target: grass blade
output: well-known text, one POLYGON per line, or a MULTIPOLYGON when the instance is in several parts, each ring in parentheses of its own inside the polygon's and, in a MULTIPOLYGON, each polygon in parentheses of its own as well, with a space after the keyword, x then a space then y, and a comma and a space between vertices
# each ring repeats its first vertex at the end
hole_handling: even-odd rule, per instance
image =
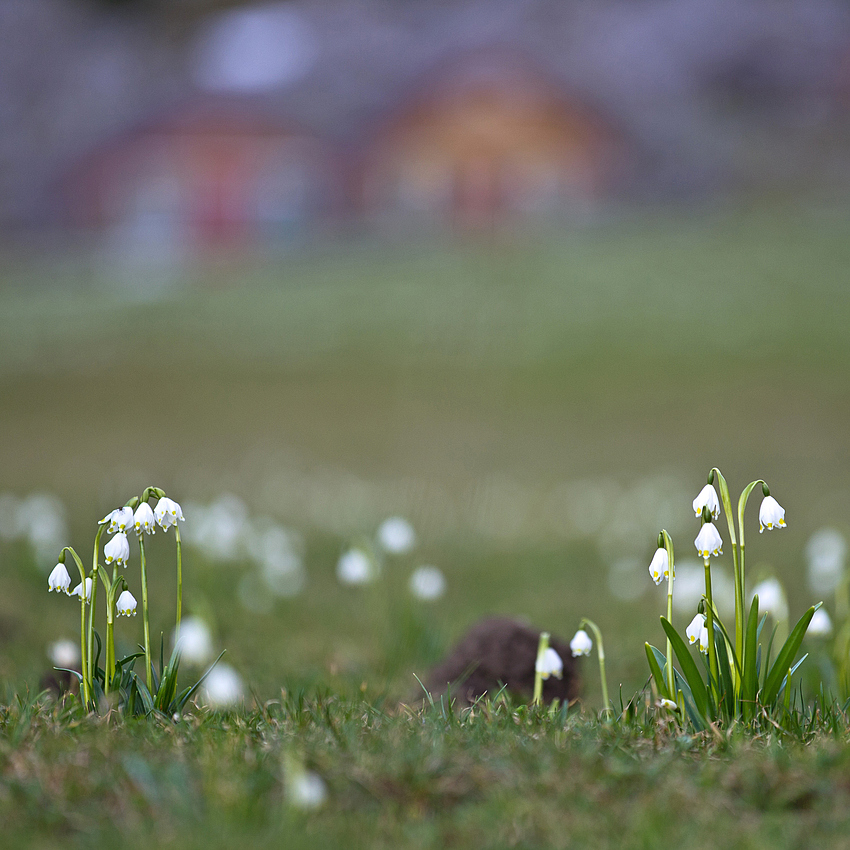
POLYGON ((670 641, 679 663, 684 677, 690 687, 697 710, 706 723, 712 716, 707 689, 701 677, 697 666, 686 645, 673 626, 666 618, 661 617, 662 627, 670 641))

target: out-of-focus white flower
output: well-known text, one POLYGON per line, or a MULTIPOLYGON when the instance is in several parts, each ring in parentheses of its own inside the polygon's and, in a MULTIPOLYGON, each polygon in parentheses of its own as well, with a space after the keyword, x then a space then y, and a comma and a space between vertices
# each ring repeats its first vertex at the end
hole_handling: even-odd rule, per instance
POLYGON ((319 775, 294 764, 290 761, 285 772, 285 794, 287 802, 293 807, 304 810, 314 810, 320 808, 327 799, 327 791, 325 783, 319 775))
POLYGON ((116 610, 118 615, 131 616, 135 616, 137 606, 137 602, 133 595, 128 590, 124 590, 119 596, 116 605, 116 610))
POLYGON ((686 636, 690 644, 696 643, 700 638, 701 631, 705 627, 706 619, 703 614, 697 613, 689 625, 686 629, 686 636))
POLYGON ((134 513, 133 526, 138 535, 144 533, 151 534, 155 533, 155 518, 153 510, 148 502, 141 502, 134 513))
POLYGON ((847 552, 847 543, 843 535, 839 531, 829 528, 823 528, 814 533, 806 545, 806 555, 808 563, 808 578, 811 589, 818 595, 825 595, 831 593, 838 587, 844 572, 844 565, 847 552))
POLYGON ((759 598, 759 605, 760 611, 770 613, 775 620, 788 621, 788 606, 786 596, 782 585, 774 576, 759 583, 751 589, 750 602, 756 594, 759 598))
POLYGON ((177 524, 178 521, 184 521, 182 510, 179 504, 167 497, 162 497, 157 503, 154 513, 157 524, 166 531, 170 527, 177 524))
POLYGON ((47 655, 53 665, 60 668, 72 668, 79 663, 80 657, 80 643, 67 639, 60 639, 50 644, 47 649, 47 655))
POLYGON ((759 511, 760 533, 766 528, 769 530, 776 528, 786 527, 785 516, 785 511, 772 496, 766 496, 763 500, 759 511))
POLYGON ((382 548, 388 553, 398 555, 407 553, 414 548, 416 541, 416 536, 412 525, 405 519, 398 516, 387 518, 378 528, 378 540, 382 548))
POLYGON ((49 591, 63 592, 67 595, 70 595, 71 578, 64 564, 58 562, 50 574, 48 581, 48 585, 49 591))
POLYGON ((540 674, 541 678, 545 680, 552 676, 561 680, 563 673, 563 662, 556 650, 551 647, 547 647, 546 651, 536 659, 535 671, 540 674))
POLYGON ((215 709, 232 707, 243 699, 243 686, 241 678, 234 668, 226 664, 218 663, 205 679, 202 688, 204 702, 210 707, 215 709))
POLYGON ((366 552, 358 548, 352 548, 343 553, 338 562, 336 570, 339 581, 345 584, 356 585, 369 583, 377 577, 377 566, 366 552))
POLYGON ((669 577, 669 557, 666 548, 660 546, 654 554, 649 567, 649 573, 656 585, 660 584, 663 578, 669 577))
POLYGON ((444 575, 440 569, 435 566, 419 566, 412 574, 409 581, 410 592, 419 599, 427 601, 435 600, 443 596, 446 588, 446 583, 444 575))
POLYGON ((48 494, 34 494, 18 502, 17 507, 15 524, 18 536, 24 537, 34 549, 38 561, 49 563, 55 556, 55 552, 62 547, 63 543, 68 537, 68 533, 63 503, 56 497, 48 494))
POLYGON ((719 518, 720 508, 718 497, 713 485, 706 484, 692 503, 696 518, 701 516, 703 507, 707 506, 712 516, 715 520, 719 518))
POLYGON ((579 629, 570 642, 570 647, 573 657, 576 657, 590 654, 592 647, 592 640, 585 630, 579 629))
POLYGON ((183 662, 200 666, 206 663, 211 659, 213 652, 212 637, 209 627, 200 617, 192 616, 183 619, 180 625, 179 632, 175 631, 175 644, 179 651, 183 662))
POLYGON ((827 637, 832 634, 833 628, 831 619, 825 609, 822 607, 817 609, 813 615, 806 633, 816 637, 827 637))
POLYGON ((704 654, 708 654, 708 648, 709 640, 707 627, 703 626, 700 631, 699 638, 699 650, 704 654))
MULTIPOLYGON (((85 580, 85 601, 90 603, 92 590, 92 579, 88 576, 85 580)), ((83 597, 83 583, 81 582, 71 591, 72 595, 77 595, 81 600, 83 597)))
POLYGON ((117 532, 114 536, 104 547, 103 553, 106 564, 111 564, 114 560, 117 565, 126 565, 129 558, 130 552, 128 540, 126 534, 122 532, 117 532))
MULTIPOLYGON (((676 584, 676 591, 673 597, 673 606, 676 613, 682 615, 692 613, 697 607, 705 592, 705 579, 704 562, 691 557, 683 557, 675 564, 676 584)), ((734 612, 735 595, 734 582, 722 564, 715 563, 711 569, 713 601, 722 618, 734 612)))
POLYGON ((722 540, 714 524, 709 522, 703 525, 695 541, 696 548, 700 556, 707 558, 711 555, 717 556, 722 553, 722 540))

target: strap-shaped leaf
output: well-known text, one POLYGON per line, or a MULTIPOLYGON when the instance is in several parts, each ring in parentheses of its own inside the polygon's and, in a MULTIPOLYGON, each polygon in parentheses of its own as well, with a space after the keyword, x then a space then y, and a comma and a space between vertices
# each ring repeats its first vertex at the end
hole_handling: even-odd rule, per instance
POLYGON ((697 709, 702 717, 707 720, 712 717, 707 689, 701 677, 697 666, 686 645, 673 626, 666 618, 661 617, 661 625, 670 641, 680 665, 683 675, 691 689, 697 709))
POLYGON ((645 650, 651 673, 659 693, 662 698, 670 699, 670 697, 665 678, 655 654, 659 652, 656 648, 652 646, 647 642, 645 645, 645 650))
POLYGON ((785 642, 778 654, 776 660, 767 676, 764 688, 762 692, 762 703, 766 706, 772 705, 778 695, 783 679, 787 674, 801 645, 809 624, 816 610, 820 607, 820 603, 808 609, 800 619, 785 642))
POLYGON ((757 594, 753 599, 750 609, 745 638, 742 690, 741 696, 743 713, 746 720, 750 719, 754 713, 756 696, 758 687, 758 634, 760 630, 758 618, 758 610, 759 602, 757 594))

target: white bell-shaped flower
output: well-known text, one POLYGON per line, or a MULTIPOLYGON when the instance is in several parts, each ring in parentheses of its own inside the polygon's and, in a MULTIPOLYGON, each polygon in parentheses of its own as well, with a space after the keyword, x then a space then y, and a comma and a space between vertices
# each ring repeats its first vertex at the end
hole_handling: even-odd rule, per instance
POLYGON ((144 533, 151 534, 155 533, 155 518, 153 510, 148 502, 141 502, 137 508, 134 515, 133 526, 138 535, 144 533))
POLYGON ((716 492, 714 486, 710 484, 706 484, 692 503, 696 518, 701 516, 703 507, 707 506, 712 516, 715 520, 719 518, 720 512, 719 500, 716 492))
POLYGON ((132 528, 133 524, 133 510, 129 507, 122 507, 114 510, 97 523, 102 524, 108 523, 107 528, 107 533, 125 532, 132 528))
POLYGON ((184 521, 181 505, 167 497, 163 497, 158 502, 154 511, 156 522, 165 530, 174 525, 179 521, 184 521))
POLYGON ((700 639, 701 630, 705 627, 706 619, 704 615, 698 612, 686 629, 686 636, 690 644, 692 645, 700 639))
POLYGON ((573 657, 576 657, 590 654, 592 647, 592 640, 585 630, 579 629, 570 642, 570 647, 573 657))
POLYGON ((126 534, 122 532, 118 532, 104 547, 104 556, 106 564, 110 564, 114 561, 118 565, 125 566, 129 558, 130 552, 128 540, 126 534))
POLYGON ((831 619, 825 609, 822 607, 816 610, 812 617, 807 630, 807 634, 817 637, 827 637, 832 634, 833 628, 831 619))
POLYGON ((137 606, 137 602, 133 595, 128 590, 124 590, 119 596, 116 605, 116 611, 118 615, 129 616, 135 616, 137 606))
POLYGON ((717 556, 722 553, 722 538, 713 523, 708 522, 703 525, 695 541, 695 545, 699 555, 706 559, 711 555, 717 556))
POLYGON ((766 496, 763 500, 759 511, 760 533, 766 528, 769 530, 786 527, 785 516, 785 511, 772 496, 766 496))
POLYGON ((649 573, 656 585, 660 584, 663 578, 669 577, 669 557, 666 548, 660 546, 656 551, 649 566, 649 573))
POLYGON ((64 564, 58 562, 50 574, 48 581, 48 585, 49 591, 64 592, 66 595, 70 595, 71 578, 64 564))
POLYGON ((703 626, 700 631, 699 638, 699 650, 704 654, 708 654, 708 647, 709 643, 708 632, 707 627, 703 626))
POLYGON ((563 673, 563 662, 556 650, 548 646, 544 653, 538 656, 535 666, 535 671, 545 680, 552 676, 561 680, 563 673))
POLYGON ((72 595, 76 595, 82 600, 84 596, 86 602, 90 602, 92 591, 92 579, 88 576, 85 580, 85 591, 83 591, 83 582, 79 583, 72 591, 72 595))

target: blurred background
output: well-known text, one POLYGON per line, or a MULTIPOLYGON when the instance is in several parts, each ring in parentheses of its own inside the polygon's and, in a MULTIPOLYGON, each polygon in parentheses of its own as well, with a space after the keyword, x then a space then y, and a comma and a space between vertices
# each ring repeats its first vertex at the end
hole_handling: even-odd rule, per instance
MULTIPOLYGON (((757 536, 757 498, 748 513, 749 577, 779 576, 793 617, 830 594, 843 573, 850 489, 847 272, 850 252, 850 5, 834 0, 776 3, 765 0, 298 0, 258 3, 213 0, 0 0, 0 571, 0 678, 36 689, 57 641, 78 634, 78 604, 47 592, 46 577, 65 543, 89 557, 97 520, 152 484, 184 505, 186 608, 207 629, 205 658, 225 648, 246 696, 273 699, 281 689, 320 685, 400 699, 468 626, 485 614, 510 614, 569 638, 583 615, 597 620, 606 635, 612 688, 630 696, 646 680, 642 641, 660 642, 664 593, 646 572, 660 527, 671 531, 680 565, 681 626, 691 619, 700 590, 692 503, 712 465, 721 466, 734 492, 761 476, 787 511, 788 530, 757 536)), ((160 533, 152 542, 153 631, 170 641, 174 592, 173 542, 160 533)), ((141 636, 138 618, 119 628, 128 651, 141 636)), ((139 597, 136 552, 126 578, 139 597)), ((715 584, 732 575, 728 550, 715 584)), ((598 686, 590 673, 587 698, 598 701, 598 686)))

